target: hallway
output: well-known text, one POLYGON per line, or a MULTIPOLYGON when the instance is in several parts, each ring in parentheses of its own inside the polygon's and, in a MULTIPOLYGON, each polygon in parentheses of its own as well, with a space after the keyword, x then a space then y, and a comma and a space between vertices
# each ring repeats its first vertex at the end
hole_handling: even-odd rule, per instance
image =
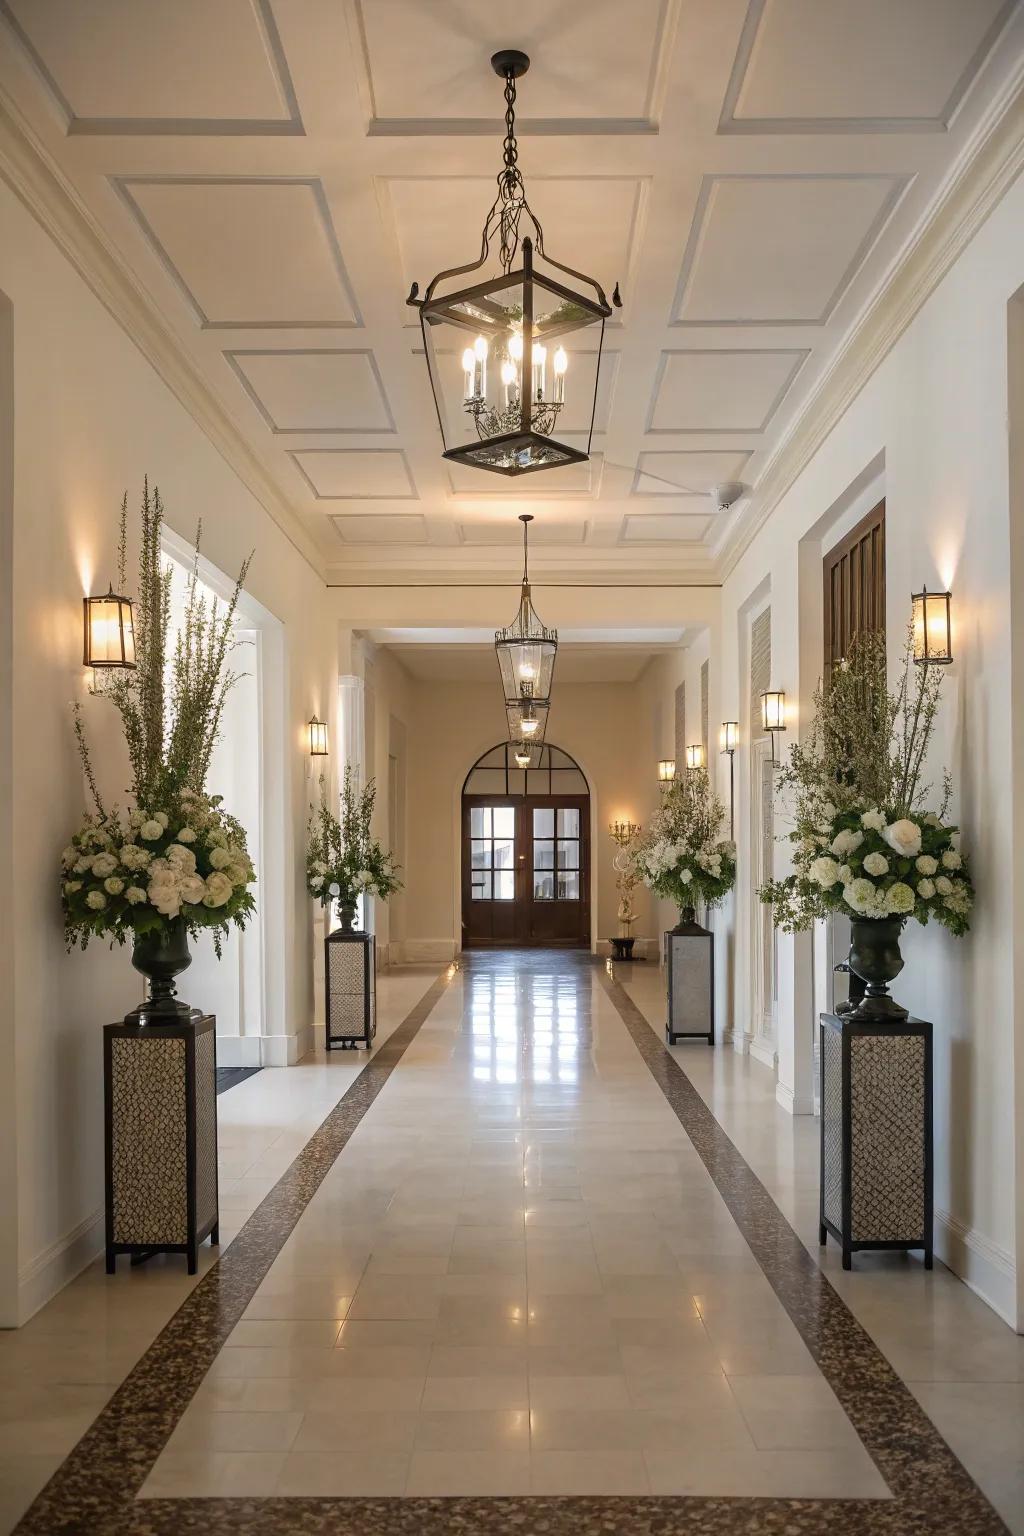
MULTIPOLYGON (((659 1041, 658 970, 639 966, 627 984, 588 956, 537 951, 473 955, 428 984, 423 973, 385 979, 385 1024, 372 1058, 313 1065, 325 1120, 310 1107, 248 1188, 254 1213, 171 1320, 18 1528, 22 1531, 449 1531, 455 1507, 421 1500, 459 1497, 464 1530, 502 1531, 545 1494, 569 1497, 544 1509, 545 1531, 575 1533, 599 1515, 603 1532, 728 1532, 745 1528, 755 1498, 765 1530, 818 1531, 836 1517, 852 1532, 1001 1531, 1004 1527, 709 1111, 687 1072, 748 1129, 795 1122, 756 1103, 756 1078, 727 1083, 735 1065, 695 1046, 668 1052, 659 1041)), ((1024 1349, 940 1267, 933 1276, 901 1257, 899 1307, 955 1331, 991 1373, 984 1329, 1001 1344, 1001 1389, 1019 1394, 1024 1349)), ((259 1095, 304 1078, 268 1072, 226 1094, 223 1154, 229 1162, 258 1137, 259 1095)), ((166 1259, 131 1277, 138 1324, 177 1270, 166 1259)), ((853 1307, 869 1294, 885 1308, 885 1261, 843 1278, 853 1307)), ((89 1272, 38 1318, 59 1307, 67 1330, 85 1315, 97 1276, 89 1272)), ((8 1369, 31 1344, 32 1326, 3 1341, 8 1369)), ((225 1183, 224 1207, 245 1196, 225 1183)), ((1007 1515, 1016 1499, 1007 1485, 1000 1501, 1007 1515)))

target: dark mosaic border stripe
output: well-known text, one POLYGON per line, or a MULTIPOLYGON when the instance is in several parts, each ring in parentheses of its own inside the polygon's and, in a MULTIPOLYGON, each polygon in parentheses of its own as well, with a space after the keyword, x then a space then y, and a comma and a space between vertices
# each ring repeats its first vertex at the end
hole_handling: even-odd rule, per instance
POLYGON ((406 1050, 457 972, 453 966, 436 978, 389 1038, 368 1058, 364 1067, 283 1175, 152 1344, 17 1525, 16 1536, 54 1536, 58 1532, 91 1533, 130 1531, 132 1502, 177 1423, 320 1184, 384 1086, 406 1050))
POLYGON ((638 1050, 696 1148, 759 1263, 895 1496, 888 1500, 803 1500, 699 1497, 299 1498, 134 1499, 153 1463, 244 1307, 323 1177, 444 989, 448 977, 439 979, 360 1076, 223 1256, 156 1341, 17 1527, 18 1536, 201 1536, 599 1536, 821 1536, 836 1526, 854 1536, 998 1536, 1006 1527, 810 1256, 774 1202, 631 999, 602 965, 602 980, 638 1050), (377 1082, 367 1076, 373 1067, 385 1067, 377 1082))

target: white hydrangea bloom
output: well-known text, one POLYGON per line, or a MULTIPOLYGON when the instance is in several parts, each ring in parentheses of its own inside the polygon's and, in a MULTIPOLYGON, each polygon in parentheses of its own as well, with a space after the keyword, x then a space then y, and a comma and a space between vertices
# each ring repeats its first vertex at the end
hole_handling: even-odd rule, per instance
POLYGON ((110 876, 104 880, 104 888, 106 892, 112 895, 119 895, 124 891, 125 885, 124 880, 116 876, 110 876))
POLYGON ((915 867, 918 872, 926 876, 932 876, 937 872, 938 864, 934 857, 926 854, 919 855, 915 862, 915 867))
POLYGON ((147 891, 141 886, 129 886, 125 894, 127 901, 134 905, 140 904, 147 901, 147 891))
POLYGON ((864 828, 877 831, 881 833, 886 825, 886 819, 884 813, 877 809, 871 809, 861 814, 861 823, 864 828))
POLYGON ((939 875, 935 880, 935 887, 937 892, 941 895, 945 896, 950 894, 953 890, 953 882, 946 876, 939 875))
POLYGON ((164 829, 160 822, 154 818, 143 822, 140 828, 140 836, 147 841, 156 841, 161 837, 164 829))
POLYGON ((828 889, 835 885, 840 877, 840 867, 836 860, 827 856, 820 856, 811 863, 808 873, 810 878, 823 888, 828 889))
POLYGON ((927 900, 932 898, 936 893, 936 886, 930 878, 925 877, 918 882, 917 887, 917 894, 923 899, 927 900))
POLYGON ((941 861, 942 865, 945 869, 955 870, 960 868, 962 864, 962 857, 958 851, 950 849, 943 853, 941 861))
POLYGON ((867 874, 877 877, 883 876, 889 872, 889 863, 885 856, 878 851, 867 854, 863 861, 863 867, 867 874))
POLYGON ((913 911, 915 903, 915 894, 912 888, 904 882, 898 881, 889 888, 885 895, 885 903, 887 912, 896 915, 908 914, 913 911))
POLYGON ((96 891, 89 891, 86 896, 86 904, 91 908, 95 910, 101 910, 105 908, 107 904, 107 898, 102 892, 96 891))

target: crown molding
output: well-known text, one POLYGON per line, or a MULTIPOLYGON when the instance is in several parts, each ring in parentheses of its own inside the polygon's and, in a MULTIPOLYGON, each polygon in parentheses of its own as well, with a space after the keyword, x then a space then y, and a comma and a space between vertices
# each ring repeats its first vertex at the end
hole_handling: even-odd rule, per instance
POLYGON ((722 581, 729 576, 782 500, 931 295, 1024 168, 1024 60, 981 124, 930 208, 897 257, 804 406, 771 455, 753 493, 745 516, 734 522, 715 551, 722 581))
POLYGON ((116 250, 7 93, 0 88, 0 174, 224 459, 321 581, 325 578, 323 557, 295 511, 166 322, 161 318, 156 303, 116 250))

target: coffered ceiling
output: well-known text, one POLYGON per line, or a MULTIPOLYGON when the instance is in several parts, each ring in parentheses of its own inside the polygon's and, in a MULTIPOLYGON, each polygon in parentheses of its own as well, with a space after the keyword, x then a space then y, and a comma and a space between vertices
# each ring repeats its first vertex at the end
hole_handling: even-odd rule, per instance
MULTIPOLYGON (((514 566, 521 509, 533 511, 538 565, 554 570, 675 573, 713 579, 721 554, 756 504, 764 469, 824 379, 850 329, 890 274, 1024 55, 1021 0, 628 0, 521 0, 513 9, 459 0, 0 0, 0 92, 160 318, 168 337, 222 409, 332 578, 514 566), (473 256, 500 162, 501 87, 487 63, 496 47, 523 47, 534 60, 519 89, 520 164, 552 252, 623 292, 624 306, 607 328, 591 461, 511 481, 444 461, 414 312, 404 303, 410 285, 473 256), (749 488, 729 511, 719 510, 709 491, 726 480, 749 488)), ((575 354, 564 427, 570 441, 584 442, 596 358, 575 354)), ((458 415, 460 375, 453 370, 449 407, 458 415)))

